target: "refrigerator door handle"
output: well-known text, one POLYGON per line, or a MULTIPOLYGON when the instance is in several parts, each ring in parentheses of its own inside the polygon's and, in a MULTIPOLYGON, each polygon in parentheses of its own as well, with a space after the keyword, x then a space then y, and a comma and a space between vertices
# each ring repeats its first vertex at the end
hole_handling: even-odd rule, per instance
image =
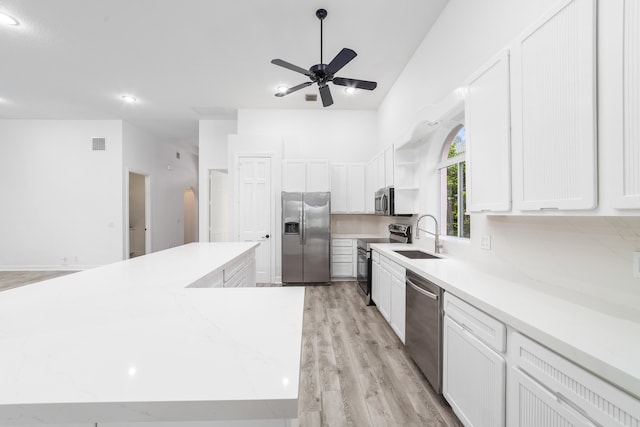
POLYGON ((306 246, 306 203, 303 202, 302 207, 302 223, 301 228, 302 244, 306 246))
POLYGON ((299 232, 300 244, 303 245, 304 243, 304 221, 303 223, 304 218, 303 214, 304 210, 304 204, 302 204, 300 209, 299 220, 299 225, 300 229, 299 232))

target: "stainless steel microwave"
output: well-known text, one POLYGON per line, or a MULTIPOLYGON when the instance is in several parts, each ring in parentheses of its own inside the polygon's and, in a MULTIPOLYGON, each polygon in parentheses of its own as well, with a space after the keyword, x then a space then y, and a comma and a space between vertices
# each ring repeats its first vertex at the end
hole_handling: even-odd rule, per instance
POLYGON ((385 216, 405 216, 409 217, 417 212, 415 208, 416 203, 415 199, 416 193, 410 189, 396 189, 393 187, 385 187, 375 192, 375 198, 374 209, 376 215, 385 216))
POLYGON ((375 209, 375 214, 383 216, 391 216, 395 215, 395 209, 394 205, 395 200, 394 193, 394 187, 387 187, 379 189, 375 193, 375 201, 374 205, 375 209))

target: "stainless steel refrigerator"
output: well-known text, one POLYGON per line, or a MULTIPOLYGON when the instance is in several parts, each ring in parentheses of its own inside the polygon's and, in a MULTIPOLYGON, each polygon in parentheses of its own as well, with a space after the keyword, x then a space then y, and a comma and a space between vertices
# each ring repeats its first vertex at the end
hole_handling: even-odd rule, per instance
POLYGON ((330 192, 309 192, 305 193, 293 192, 282 192, 282 282, 286 284, 291 283, 330 283, 330 243, 331 233, 330 192))

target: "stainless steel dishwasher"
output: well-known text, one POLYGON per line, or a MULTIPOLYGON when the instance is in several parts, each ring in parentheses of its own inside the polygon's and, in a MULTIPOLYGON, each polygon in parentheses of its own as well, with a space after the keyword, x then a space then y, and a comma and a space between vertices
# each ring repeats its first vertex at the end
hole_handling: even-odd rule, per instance
POLYGON ((405 343, 406 350, 423 373, 435 391, 441 395, 442 381, 442 288, 407 269, 406 276, 406 320, 405 343))

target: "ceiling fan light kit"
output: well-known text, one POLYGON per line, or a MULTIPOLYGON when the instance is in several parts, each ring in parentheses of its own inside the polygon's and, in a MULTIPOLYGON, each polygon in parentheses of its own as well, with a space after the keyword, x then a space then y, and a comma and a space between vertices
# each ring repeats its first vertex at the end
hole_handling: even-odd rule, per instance
POLYGON ((323 21, 327 15, 326 9, 317 9, 316 16, 320 21, 320 63, 314 65, 307 70, 280 59, 273 59, 271 63, 307 76, 310 80, 282 91, 278 91, 274 96, 282 97, 309 86, 315 82, 318 86, 321 99, 324 107, 328 107, 334 103, 328 83, 332 82, 333 84, 355 89, 374 90, 377 86, 377 82, 338 77, 335 74, 357 56, 356 52, 348 48, 344 48, 333 58, 329 64, 323 64, 323 21))

